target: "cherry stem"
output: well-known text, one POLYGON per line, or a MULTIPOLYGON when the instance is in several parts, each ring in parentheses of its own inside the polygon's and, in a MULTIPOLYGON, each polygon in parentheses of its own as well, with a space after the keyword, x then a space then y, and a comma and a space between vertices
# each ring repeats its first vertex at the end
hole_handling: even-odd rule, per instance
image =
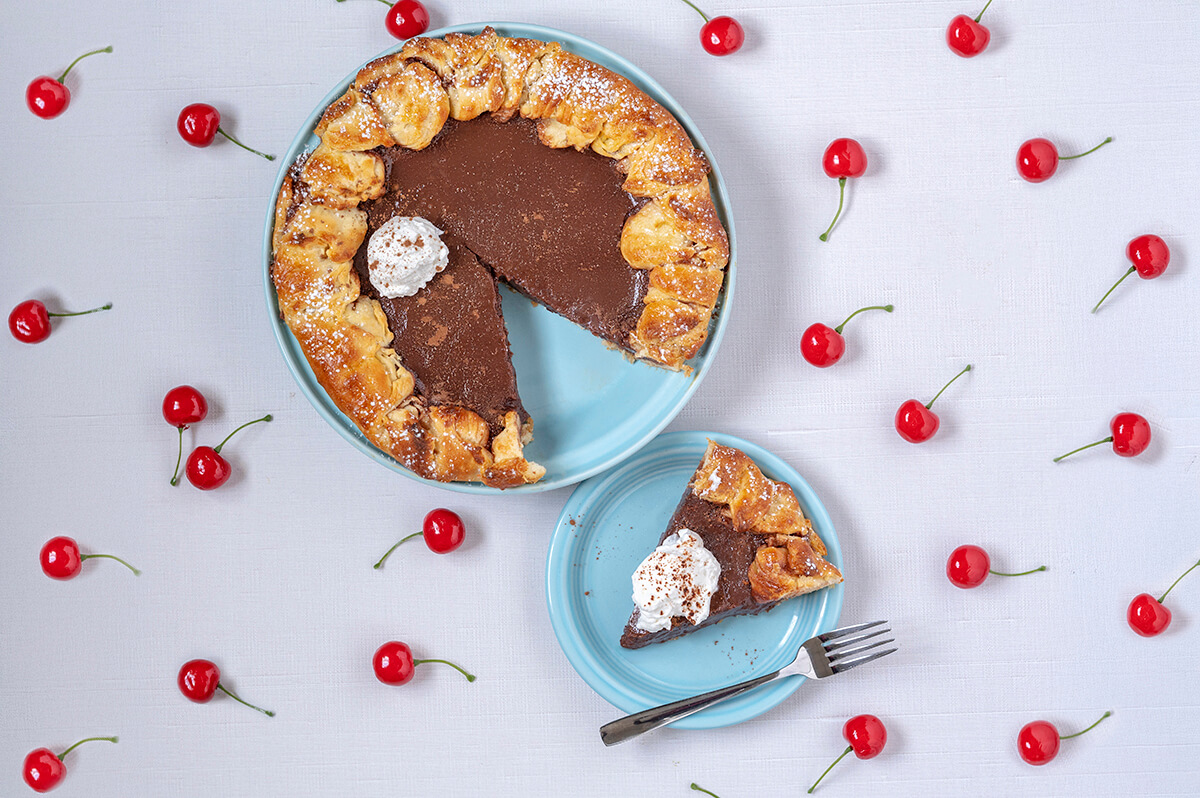
POLYGON ((124 560, 113 555, 105 554, 88 554, 79 556, 81 561, 92 558, 102 558, 115 560, 131 570, 135 576, 140 576, 142 572, 124 560))
POLYGON ((968 372, 972 370, 973 366, 969 364, 945 385, 934 397, 925 407, 930 410, 932 406, 947 388, 955 381, 968 372))
POLYGON ((1057 463, 1064 459, 1084 450, 1113 441, 1113 437, 1109 435, 1109 437, 1087 445, 1078 448, 1058 457, 1054 458, 1053 462, 1057 463))
POLYGON ((68 754, 80 745, 87 742, 94 741, 107 741, 113 743, 117 743, 119 739, 116 735, 111 737, 92 737, 83 739, 73 744, 60 754, 56 756, 61 762, 65 757, 68 754))
POLYGON ((816 788, 828 773, 847 755, 852 751, 852 746, 848 746, 836 760, 830 765, 826 769, 812 786, 806 791, 810 794, 813 793, 816 788))
POLYGON ((871 306, 862 308, 854 312, 835 328, 835 332, 841 334, 847 323, 857 315, 865 311, 872 310, 882 310, 890 313, 894 311, 894 306, 890 304, 882 306, 871 306))
POLYGON ((1046 571, 1047 567, 1045 565, 1022 572, 1011 573, 1009 572, 1001 572, 989 569, 989 573, 995 575, 1000 576, 1011 577, 1027 575, 1032 573, 1046 571))
POLYGON ((1059 160, 1067 160, 1080 158, 1092 153, 1114 140, 1111 136, 1094 147, 1082 153, 1068 156, 1059 156, 1059 160))
POLYGON ((700 786, 693 781, 690 786, 692 790, 704 793, 715 798, 720 798, 716 794, 700 786))
POLYGON ((683 0, 685 3, 699 13, 705 21, 707 23, 709 19, 708 15, 697 6, 689 0, 683 0))
POLYGON ((76 58, 67 68, 58 79, 59 84, 63 82, 69 73, 79 61, 89 56, 101 53, 112 53, 113 49, 111 45, 104 48, 98 49, 84 54, 76 58))
POLYGON ((839 194, 839 203, 837 211, 833 220, 825 232, 818 237, 822 242, 826 242, 843 209, 845 188, 847 178, 841 177, 839 180, 840 193, 839 194))
POLYGON ((393 551, 403 543, 415 537, 421 536, 424 532, 415 532, 403 538, 393 545, 380 559, 373 567, 375 569, 380 569, 384 562, 393 551))
POLYGON ((113 306, 112 303, 106 303, 105 305, 85 311, 77 312, 48 312, 46 316, 53 317, 64 317, 85 315, 97 312, 110 310, 113 306))
POLYGON ((271 414, 268 414, 263 417, 246 423, 238 427, 229 434, 219 445, 214 448, 214 451, 219 454, 222 448, 237 432, 246 427, 261 422, 269 422, 273 419, 271 414))
POLYGON ((244 144, 221 128, 219 126, 217 132, 238 146, 248 151, 256 154, 270 161, 275 160, 276 155, 267 154, 254 149, 244 144))
POLYGON ((974 20, 976 23, 980 22, 981 18, 993 1, 994 0, 988 0, 987 4, 983 8, 980 13, 976 16, 974 20))
POLYGON ((1101 299, 1093 308, 1091 312, 1096 313, 1101 305, 1116 288, 1129 276, 1135 272, 1136 268, 1131 266, 1105 294, 1101 299))
POLYGON ((468 682, 474 682, 477 677, 453 663, 442 659, 413 659, 413 666, 426 663, 439 663, 448 665, 457 670, 466 678, 468 682))
POLYGON ((275 715, 274 711, 267 710, 249 703, 242 699, 238 696, 219 683, 218 682, 217 688, 236 701, 246 706, 256 710, 270 717, 274 717, 275 715))
POLYGON ((1060 740, 1063 740, 1077 737, 1086 733, 1097 726, 1105 719, 1114 714, 1110 711, 1106 711, 1099 719, 1089 726, 1081 731, 1068 735, 1060 735, 1060 740))
POLYGON ((178 485, 178 476, 182 453, 182 438, 183 432, 187 427, 187 425, 180 425, 178 428, 179 438, 179 442, 177 458, 177 462, 170 483, 173 486, 178 485))
POLYGON ((1194 564, 1176 579, 1175 581, 1158 600, 1160 604, 1164 601, 1166 597, 1182 579, 1198 567, 1200 567, 1200 560, 1194 564))

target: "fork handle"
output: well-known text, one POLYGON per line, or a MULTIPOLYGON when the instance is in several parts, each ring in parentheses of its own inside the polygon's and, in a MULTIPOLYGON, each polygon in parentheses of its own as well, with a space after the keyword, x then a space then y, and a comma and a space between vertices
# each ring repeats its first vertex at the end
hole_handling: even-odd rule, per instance
POLYGON ((599 729, 603 744, 609 747, 693 714, 707 707, 734 697, 768 682, 779 676, 782 671, 776 671, 767 675, 699 695, 645 710, 606 724, 599 729))

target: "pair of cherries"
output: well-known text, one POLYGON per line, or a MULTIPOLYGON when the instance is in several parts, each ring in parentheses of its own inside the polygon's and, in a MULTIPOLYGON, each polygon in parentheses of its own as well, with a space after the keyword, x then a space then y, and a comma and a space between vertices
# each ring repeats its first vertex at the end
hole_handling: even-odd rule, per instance
MULTIPOLYGON (((190 454, 185 467, 185 473, 189 481, 200 490, 214 490, 227 482, 233 472, 229 462, 221 456, 221 450, 234 434, 252 424, 272 421, 272 416, 268 414, 263 417, 243 424, 235 429, 216 447, 199 446, 190 454)), ((201 392, 189 385, 180 385, 167 392, 162 405, 162 414, 167 423, 178 428, 179 444, 176 467, 170 482, 172 486, 177 485, 179 468, 182 457, 182 441, 183 431, 204 419, 208 412, 208 404, 201 392)))

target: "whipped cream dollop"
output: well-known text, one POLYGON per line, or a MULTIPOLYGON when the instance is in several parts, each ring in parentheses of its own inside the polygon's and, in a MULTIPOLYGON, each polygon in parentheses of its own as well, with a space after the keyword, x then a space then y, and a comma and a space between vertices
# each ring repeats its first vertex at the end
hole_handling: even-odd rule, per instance
POLYGON ((413 296, 449 264, 449 251, 441 239, 442 231, 424 218, 396 216, 391 218, 372 233, 367 246, 368 271, 371 281, 381 296, 389 298, 413 296))
POLYGON ((674 617, 683 617, 693 624, 699 624, 709 616, 711 599, 717 588, 721 567, 714 555, 705 547, 702 538, 690 529, 682 528, 669 536, 639 565, 632 577, 633 599, 639 610, 636 627, 644 632, 655 632, 670 628, 674 617))

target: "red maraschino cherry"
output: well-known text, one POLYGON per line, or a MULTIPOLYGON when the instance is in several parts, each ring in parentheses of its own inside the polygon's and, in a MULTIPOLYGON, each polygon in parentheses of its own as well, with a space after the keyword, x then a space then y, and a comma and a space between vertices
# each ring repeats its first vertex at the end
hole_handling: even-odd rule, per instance
POLYGON ((854 312, 835 328, 831 328, 822 323, 814 323, 804 331, 801 341, 802 355, 807 362, 819 368, 829 367, 840 360, 845 350, 845 340, 841 333, 848 322, 862 312, 872 310, 881 310, 891 313, 895 309, 892 304, 881 306, 872 306, 861 308, 854 312))
MULTIPOLYGON (((429 13, 425 6, 417 0, 402 0, 392 3, 387 0, 378 0, 384 4, 390 7, 385 19, 385 26, 390 34, 401 41, 420 35, 428 29, 430 21, 429 13)), ((346 0, 337 0, 338 3, 346 0)))
POLYGON ((1199 560, 1177 578, 1162 596, 1157 599, 1147 593, 1140 594, 1131 601, 1127 614, 1127 622, 1136 633, 1144 637, 1153 637, 1163 632, 1170 625, 1172 618, 1171 612, 1163 603, 1168 594, 1178 585, 1180 581, 1200 565, 1199 560))
POLYGON ((94 741, 106 741, 117 744, 119 737, 111 737, 91 737, 78 741, 59 754, 54 754, 49 748, 39 748, 32 751, 25 757, 23 765, 23 776, 27 785, 36 792, 43 793, 55 788, 66 775, 64 757, 83 743, 94 741))
POLYGON ((861 145, 856 140, 849 138, 838 138, 831 142, 824 152, 822 164, 826 175, 839 181, 839 205, 833 220, 825 232, 818 237, 822 242, 827 241, 830 233, 840 217, 844 204, 845 188, 847 179, 860 177, 865 173, 867 166, 867 157, 861 145))
POLYGON ((69 105, 71 94, 64 82, 67 76, 80 60, 96 54, 113 52, 112 46, 103 48, 86 53, 76 58, 57 79, 45 75, 35 78, 28 86, 26 92, 27 105, 32 113, 44 119, 54 118, 62 113, 69 105))
POLYGON ((990 30, 985 26, 980 24, 980 20, 993 0, 988 0, 988 2, 974 19, 966 15, 960 14, 952 20, 946 31, 946 40, 950 49, 959 56, 966 58, 974 57, 986 49, 990 41, 990 30))
POLYGON ((1092 309, 1092 313, 1096 313, 1105 300, 1128 276, 1136 271, 1141 279, 1153 279, 1163 274, 1170 263, 1170 251, 1163 238, 1152 234, 1137 236, 1128 243, 1126 253, 1133 265, 1125 272, 1092 309))
POLYGON ((933 437, 940 425, 940 419, 930 408, 950 385, 974 367, 968 365, 946 384, 929 403, 923 404, 915 399, 907 400, 899 407, 895 417, 894 424, 899 435, 905 440, 911 443, 922 443, 933 437))
POLYGON ((220 683, 220 670, 213 662, 203 659, 195 659, 184 663, 179 672, 177 681, 180 691, 190 700, 197 703, 208 703, 218 689, 236 701, 269 717, 274 717, 275 713, 249 703, 239 697, 220 683))
POLYGON ((808 790, 810 795, 828 773, 852 750, 858 758, 864 760, 874 758, 885 748, 887 737, 886 729, 880 719, 873 715, 865 714, 851 717, 843 727, 842 734, 849 744, 839 757, 828 767, 808 790))
POLYGON ((703 10, 689 0, 682 0, 689 6, 701 15, 704 20, 700 33, 700 41, 705 51, 714 56, 723 56, 731 54, 740 49, 744 43, 745 37, 744 29, 735 19, 729 16, 719 16, 710 18, 703 10))
POLYGON ((1026 724, 1018 734, 1018 750, 1022 759, 1030 765, 1045 765, 1056 757, 1060 746, 1060 741, 1077 737, 1086 733, 1112 714, 1108 710, 1090 726, 1079 732, 1068 735, 1060 735, 1056 727, 1047 721, 1036 721, 1026 724))
POLYGON ((202 490, 213 490, 224 484, 231 477, 232 469, 228 461, 220 455, 223 446, 240 430, 253 424, 272 421, 272 415, 268 414, 263 417, 243 424, 235 429, 217 447, 199 446, 191 453, 185 467, 185 473, 189 481, 196 487, 202 490))
POLYGON ((39 343, 49 337, 51 330, 49 319, 53 317, 61 317, 85 315, 111 309, 112 303, 85 311, 52 313, 48 312, 44 303, 37 300, 28 300, 18 304, 10 314, 8 321, 11 334, 19 341, 26 343, 39 343))
POLYGON ((465 526, 460 516, 448 509, 438 508, 429 512, 424 519, 422 531, 413 533, 401 539, 390 548, 373 567, 379 570, 391 553, 403 543, 418 536, 423 536, 427 547, 436 553, 443 554, 453 551, 462 545, 465 535, 465 526))
POLYGON ((79 573, 83 560, 101 558, 114 560, 122 564, 135 574, 141 576, 141 571, 122 559, 113 555, 103 554, 81 554, 77 544, 72 538, 59 536, 50 539, 42 548, 40 554, 40 561, 43 572, 49 577, 60 580, 71 579, 79 573))
POLYGON ((984 549, 975 545, 964 545, 956 548, 947 560, 946 571, 949 581, 957 587, 967 589, 978 587, 986 580, 989 574, 1000 576, 1021 576, 1047 570, 1045 565, 1022 572, 1013 573, 995 571, 990 568, 990 557, 984 549))
POLYGON ((1103 142, 1080 154, 1068 156, 1060 156, 1056 147, 1052 142, 1044 138, 1029 139, 1020 146, 1017 157, 1017 167, 1020 174, 1026 181, 1036 183, 1044 182, 1056 173, 1059 161, 1081 158, 1094 152, 1113 140, 1112 137, 1107 137, 1103 142))
POLYGON ((1123 457, 1134 457, 1145 451, 1151 440, 1151 429, 1147 420, 1139 414, 1128 412, 1122 412, 1114 416, 1110 423, 1111 436, 1075 449, 1053 459, 1056 463, 1081 451, 1110 442, 1115 453, 1123 457))
POLYGON ((178 485, 178 472, 181 461, 183 432, 192 424, 197 423, 207 417, 208 407, 205 397, 196 389, 189 385, 181 385, 169 390, 163 400, 162 415, 167 422, 178 429, 179 441, 176 467, 169 484, 173 486, 178 485))
POLYGON ((373 657, 373 666, 375 674, 381 682, 391 685, 402 685, 408 683, 413 678, 416 664, 437 663, 448 665, 457 670, 470 682, 475 681, 476 677, 454 663, 440 659, 413 659, 411 648, 405 643, 397 641, 389 641, 378 648, 373 657))
POLYGON ((247 146, 220 127, 221 117, 220 112, 213 106, 202 103, 196 103, 183 107, 177 121, 178 132, 185 141, 193 146, 202 148, 211 145, 217 133, 240 147, 271 161, 275 160, 275 156, 261 152, 247 146))

